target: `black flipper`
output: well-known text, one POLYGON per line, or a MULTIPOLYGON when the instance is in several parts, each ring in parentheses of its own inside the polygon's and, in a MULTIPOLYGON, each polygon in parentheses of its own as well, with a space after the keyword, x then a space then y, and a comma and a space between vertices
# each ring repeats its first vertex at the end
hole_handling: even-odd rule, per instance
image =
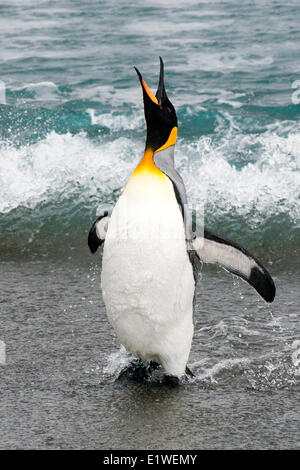
POLYGON ((109 213, 108 211, 104 211, 104 213, 97 218, 97 219, 92 226, 89 232, 88 239, 88 245, 92 254, 94 254, 97 250, 100 245, 104 242, 110 218, 109 213))
POLYGON ((260 295, 267 302, 272 302, 275 297, 276 289, 272 278, 266 269, 262 266, 260 262, 251 255, 247 250, 235 243, 227 239, 224 239, 208 230, 204 229, 204 237, 196 237, 192 242, 193 247, 201 261, 205 263, 214 263, 218 264, 227 270, 247 281, 260 295))

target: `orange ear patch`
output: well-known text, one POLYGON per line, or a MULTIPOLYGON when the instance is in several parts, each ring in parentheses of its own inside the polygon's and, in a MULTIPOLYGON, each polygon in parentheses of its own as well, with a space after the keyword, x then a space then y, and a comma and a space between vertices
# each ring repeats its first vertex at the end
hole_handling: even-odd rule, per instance
POLYGON ((175 145, 177 137, 177 127, 173 127, 173 128, 170 133, 169 137, 166 143, 157 150, 155 151, 157 152, 161 151, 173 145, 175 145))

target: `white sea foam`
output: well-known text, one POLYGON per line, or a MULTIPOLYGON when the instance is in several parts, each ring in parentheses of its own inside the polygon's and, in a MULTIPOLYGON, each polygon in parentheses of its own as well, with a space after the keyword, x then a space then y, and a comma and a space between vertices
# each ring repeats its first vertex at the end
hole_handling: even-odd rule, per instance
POLYGON ((17 89, 31 89, 36 90, 42 88, 46 88, 57 89, 57 85, 54 83, 50 81, 42 81, 44 82, 30 83, 27 84, 17 89))
POLYGON ((26 90, 32 92, 34 95, 34 100, 56 100, 59 98, 58 95, 58 88, 56 84, 50 81, 44 81, 40 82, 34 83, 29 83, 15 89, 18 91, 26 90))
POLYGON ((35 144, 18 148, 10 145, 2 146, 0 153, 0 212, 7 212, 19 206, 34 208, 38 203, 53 199, 59 194, 68 197, 76 187, 81 186, 83 194, 95 191, 97 186, 101 186, 102 190, 108 194, 124 184, 133 167, 132 160, 136 161, 136 155, 143 150, 128 139, 122 138, 106 143, 98 144, 90 140, 83 134, 73 136, 69 134, 59 135, 53 131, 44 139, 35 144))
POLYGON ((253 223, 261 221, 264 217, 275 214, 286 213, 297 223, 300 217, 300 132, 291 133, 286 136, 279 135, 272 131, 268 131, 263 134, 253 135, 245 135, 231 131, 224 138, 216 142, 205 136, 194 142, 187 144, 180 140, 178 145, 176 155, 180 170, 185 182, 191 202, 196 205, 199 198, 207 196, 207 203, 218 211, 230 211, 234 209, 238 214, 246 215, 254 210, 257 218, 253 223), (239 168, 231 162, 236 159, 236 153, 245 155, 248 162, 239 168))
MULTIPOLYGON (((179 138, 175 153, 177 166, 184 179, 187 188, 190 204, 195 207, 207 197, 207 207, 221 213, 234 211, 245 218, 251 213, 250 223, 254 225, 268 216, 284 213, 289 215, 297 224, 300 217, 300 130, 291 131, 286 135, 273 129, 267 130, 264 134, 245 135, 238 131, 233 125, 222 139, 215 141, 205 136, 193 142, 186 142, 179 138), (236 160, 241 161, 240 155, 244 155, 245 163, 238 168, 234 162, 236 153, 240 154, 236 160)), ((83 195, 96 194, 97 188, 101 188, 101 197, 108 197, 116 190, 123 186, 143 154, 144 142, 121 137, 113 141, 91 140, 84 133, 76 135, 66 134, 60 135, 52 131, 46 138, 28 146, 18 147, 6 143, 1 145, 0 156, 0 212, 7 212, 19 206, 33 208, 40 202, 50 200, 61 194, 66 197, 76 188, 80 187, 83 195)), ((116 121, 115 128, 139 124, 139 116, 135 124, 127 123, 125 118, 116 121)), ((112 117, 103 115, 101 119, 108 125, 112 117)))
POLYGON ((141 107, 142 103, 142 92, 139 86, 137 86, 137 78, 133 70, 132 77, 132 87, 130 87, 119 89, 116 87, 108 85, 91 86, 87 86, 73 91, 71 96, 75 99, 79 99, 92 100, 101 103, 101 105, 107 105, 111 108, 119 109, 122 104, 127 104, 136 105, 139 109, 140 114, 143 115, 143 112, 141 107))
POLYGON ((125 130, 132 130, 143 127, 145 126, 144 121, 144 117, 142 112, 138 112, 134 113, 129 117, 124 115, 111 113, 97 114, 94 109, 88 109, 87 112, 90 116, 92 125, 100 125, 106 127, 112 131, 125 130))

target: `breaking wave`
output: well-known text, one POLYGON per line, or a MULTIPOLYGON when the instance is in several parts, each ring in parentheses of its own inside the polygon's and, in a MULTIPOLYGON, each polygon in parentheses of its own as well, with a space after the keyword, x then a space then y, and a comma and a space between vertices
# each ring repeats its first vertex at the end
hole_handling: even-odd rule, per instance
MULTIPOLYGON (((41 138, 19 145, 13 139, 2 141, 0 156, 0 222, 2 228, 0 242, 2 250, 12 247, 22 249, 41 244, 49 246, 65 241, 65 232, 72 239, 85 236, 101 203, 114 203, 143 152, 144 129, 142 113, 131 113, 117 116, 113 113, 97 114, 91 107, 83 111, 90 120, 88 129, 76 133, 51 131, 41 138), (91 135, 91 129, 98 125, 109 129, 109 134, 91 135)), ((180 111, 182 120, 186 123, 176 146, 176 164, 185 181, 191 207, 196 208, 205 201, 205 220, 207 225, 225 235, 237 239, 251 247, 263 247, 262 251, 274 255, 279 246, 293 253, 300 248, 300 126, 294 121, 285 121, 267 125, 263 132, 244 133, 241 123, 225 112, 221 115, 192 110, 187 107, 180 111), (213 119, 215 132, 197 137, 189 136, 186 131, 200 122, 205 125, 213 119)))

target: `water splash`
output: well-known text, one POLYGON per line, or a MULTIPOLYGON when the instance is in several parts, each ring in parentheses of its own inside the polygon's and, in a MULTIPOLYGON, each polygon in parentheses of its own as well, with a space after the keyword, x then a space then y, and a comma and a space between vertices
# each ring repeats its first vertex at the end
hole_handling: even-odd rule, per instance
POLYGON ((192 367, 195 371, 200 365, 202 369, 205 369, 199 373, 197 372, 196 376, 197 380, 201 381, 209 379, 211 383, 219 383, 216 377, 220 374, 225 371, 232 371, 233 369, 242 370, 244 369, 244 365, 249 363, 249 358, 231 358, 227 359, 223 359, 212 366, 207 368, 203 368, 203 361, 199 361, 192 363, 192 367))
POLYGON ((123 368, 124 369, 129 364, 133 357, 133 356, 126 351, 125 347, 121 345, 120 349, 117 351, 112 353, 106 358, 107 362, 107 365, 103 367, 103 372, 104 376, 108 376, 108 377, 116 379, 119 375, 123 368))
MULTIPOLYGON (((294 350, 293 351, 291 355, 291 358, 294 366, 297 368, 300 366, 300 340, 294 340, 292 346, 290 347, 294 350)), ((300 369, 299 367, 298 373, 300 374, 300 369)))

